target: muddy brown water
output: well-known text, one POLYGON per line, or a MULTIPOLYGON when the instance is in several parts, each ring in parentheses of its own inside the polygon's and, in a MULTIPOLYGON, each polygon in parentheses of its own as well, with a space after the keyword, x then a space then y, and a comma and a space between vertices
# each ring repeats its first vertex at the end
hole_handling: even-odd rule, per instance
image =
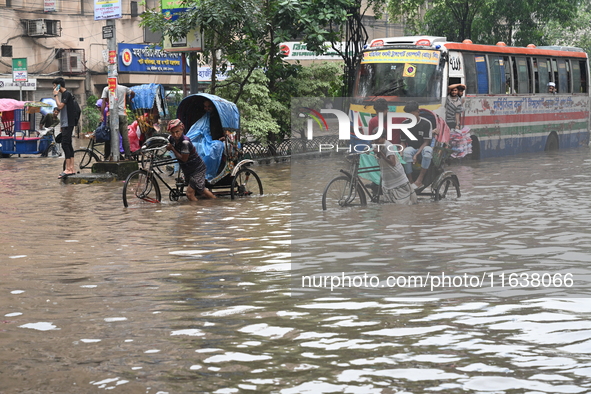
POLYGON ((527 155, 509 159, 462 163, 451 167, 462 183, 462 199, 434 204, 428 201, 403 210, 391 205, 369 205, 365 208, 321 212, 321 190, 342 164, 335 158, 255 166, 264 183, 265 196, 232 201, 170 202, 133 209, 124 208, 121 199, 122 182, 69 186, 58 181, 61 159, 30 157, 0 159, 0 240, 0 393, 232 393, 253 392, 304 393, 421 393, 425 392, 466 393, 583 393, 591 391, 591 304, 587 298, 560 297, 560 290, 505 296, 491 292, 450 294, 444 289, 420 294, 377 292, 366 289, 315 290, 309 294, 293 288, 292 261, 308 261, 313 272, 366 272, 377 274, 453 270, 460 272, 512 272, 555 271, 563 265, 574 271, 583 296, 590 275, 591 157, 588 148, 549 154, 527 155))

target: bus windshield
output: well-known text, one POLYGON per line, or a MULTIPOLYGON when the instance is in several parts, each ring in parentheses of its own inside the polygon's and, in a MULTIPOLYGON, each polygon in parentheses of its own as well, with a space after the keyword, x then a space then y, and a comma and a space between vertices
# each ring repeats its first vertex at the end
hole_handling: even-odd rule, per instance
POLYGON ((381 96, 392 96, 414 98, 439 98, 441 94, 441 72, 438 65, 428 64, 390 63, 363 63, 359 66, 356 77, 355 97, 381 96))

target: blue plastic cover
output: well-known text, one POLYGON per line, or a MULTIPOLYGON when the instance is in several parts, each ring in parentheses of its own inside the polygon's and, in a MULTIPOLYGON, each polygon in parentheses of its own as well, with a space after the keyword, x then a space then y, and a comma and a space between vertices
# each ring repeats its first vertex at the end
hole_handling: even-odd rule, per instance
POLYGON ((211 180, 217 175, 224 150, 224 145, 222 141, 212 139, 210 131, 210 114, 208 112, 193 124, 190 130, 186 134, 191 140, 196 149, 198 154, 204 162, 206 167, 206 172, 205 176, 207 180, 211 180))
POLYGON ((151 83, 151 84, 137 85, 130 88, 135 94, 135 95, 131 102, 131 109, 136 110, 140 109, 151 110, 155 104, 161 117, 165 117, 168 114, 165 97, 165 93, 163 85, 151 83))
POLYGON ((240 116, 237 106, 233 103, 215 95, 201 93, 188 96, 181 101, 177 110, 177 116, 183 123, 187 131, 186 134, 191 140, 199 155, 203 160, 206 166, 206 180, 212 180, 218 173, 224 149, 223 141, 218 140, 219 134, 212 138, 211 122, 211 118, 218 115, 221 126, 224 130, 231 129, 238 130, 240 123, 240 116), (213 103, 217 111, 217 115, 204 112, 203 102, 208 99, 213 103))
POLYGON ((204 115, 203 102, 207 99, 213 102, 219 114, 221 122, 223 128, 235 129, 239 129, 240 125, 240 115, 237 106, 231 102, 218 96, 204 93, 199 93, 185 97, 181 102, 177 110, 177 116, 183 123, 188 131, 194 123, 204 115))

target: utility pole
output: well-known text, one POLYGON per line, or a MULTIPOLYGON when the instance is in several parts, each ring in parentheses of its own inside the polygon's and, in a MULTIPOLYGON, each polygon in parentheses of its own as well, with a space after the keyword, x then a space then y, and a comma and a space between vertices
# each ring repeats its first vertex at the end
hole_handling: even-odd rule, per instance
POLYGON ((119 98, 116 96, 117 92, 118 77, 117 66, 117 49, 116 36, 115 19, 106 19, 106 26, 112 30, 112 36, 107 39, 108 59, 109 59, 108 70, 109 105, 109 114, 111 133, 111 153, 114 161, 119 161, 119 139, 120 135, 119 131, 118 100, 124 100, 125 98, 119 98))

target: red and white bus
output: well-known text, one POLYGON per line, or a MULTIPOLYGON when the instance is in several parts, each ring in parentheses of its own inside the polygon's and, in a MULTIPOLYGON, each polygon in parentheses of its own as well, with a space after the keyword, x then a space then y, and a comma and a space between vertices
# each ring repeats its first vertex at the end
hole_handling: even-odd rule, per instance
POLYGON ((510 47, 501 42, 496 45, 477 45, 466 39, 463 43, 449 42, 443 37, 415 36, 374 39, 364 51, 356 76, 353 103, 350 108, 352 112, 358 112, 361 125, 366 127, 373 113, 372 101, 384 97, 389 103, 390 112, 401 112, 406 102, 417 101, 422 108, 430 109, 445 118, 445 103, 448 85, 459 83, 466 85, 463 125, 467 127, 472 138, 472 158, 484 158, 547 150, 572 148, 589 144, 590 109, 588 56, 582 49, 570 47, 510 47), (548 92, 549 81, 556 85, 558 94, 548 92))

